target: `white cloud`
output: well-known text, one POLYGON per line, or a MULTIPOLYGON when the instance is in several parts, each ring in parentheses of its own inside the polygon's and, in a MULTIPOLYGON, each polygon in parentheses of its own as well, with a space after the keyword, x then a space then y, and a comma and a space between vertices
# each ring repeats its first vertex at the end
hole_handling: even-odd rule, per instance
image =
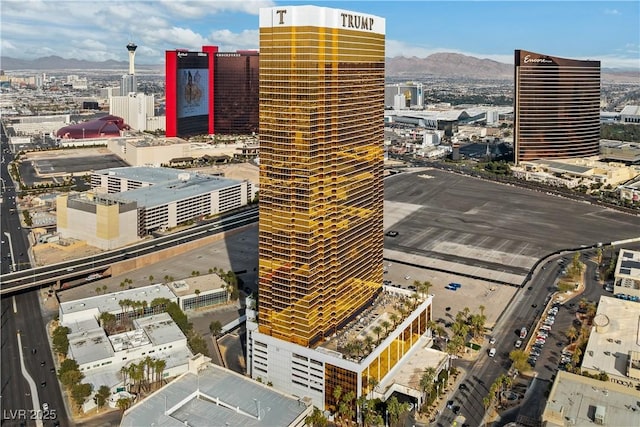
POLYGON ((169 11, 182 17, 197 18, 204 16, 221 12, 239 12, 257 15, 260 7, 270 7, 275 5, 273 1, 236 0, 220 1, 222 0, 210 1, 174 0, 161 0, 159 3, 169 11))
POLYGON ((620 15, 620 12, 616 9, 605 9, 604 13, 608 15, 620 15))
POLYGON ((246 30, 239 33, 234 33, 228 30, 218 30, 212 32, 209 36, 211 44, 220 46, 220 51, 231 51, 249 49, 259 49, 259 30, 246 30))

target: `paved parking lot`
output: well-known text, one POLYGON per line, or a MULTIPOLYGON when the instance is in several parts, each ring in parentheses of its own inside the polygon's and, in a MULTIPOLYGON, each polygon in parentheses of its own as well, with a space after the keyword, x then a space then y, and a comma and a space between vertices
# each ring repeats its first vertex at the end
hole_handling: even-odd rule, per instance
POLYGON ((478 267, 525 276, 532 265, 541 257, 556 250, 640 236, 640 223, 639 218, 602 207, 561 198, 513 186, 500 184, 440 170, 424 168, 412 172, 395 175, 385 179, 385 230, 398 231, 398 236, 393 238, 385 237, 385 249, 446 261, 465 266, 478 267))
POLYGON ((20 166, 20 173, 26 185, 33 185, 44 181, 49 182, 53 176, 58 176, 83 175, 90 171, 118 167, 126 167, 128 164, 102 146, 93 148, 71 149, 36 152, 30 152, 23 156, 20 166))

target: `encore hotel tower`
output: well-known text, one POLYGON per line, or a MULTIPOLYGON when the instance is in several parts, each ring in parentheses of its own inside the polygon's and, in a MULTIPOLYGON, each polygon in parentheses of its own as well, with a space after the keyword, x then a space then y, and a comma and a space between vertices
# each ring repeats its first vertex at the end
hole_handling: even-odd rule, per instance
POLYGON ((374 298, 381 289, 383 269, 383 143, 385 22, 383 18, 340 10, 313 6, 263 8, 260 13, 260 193, 259 251, 259 332, 308 347, 333 334, 374 298))
POLYGON ((599 155, 600 123, 599 115, 601 74, 599 61, 566 59, 515 49, 515 111, 514 134, 516 164, 522 161, 556 158, 577 158, 599 155))

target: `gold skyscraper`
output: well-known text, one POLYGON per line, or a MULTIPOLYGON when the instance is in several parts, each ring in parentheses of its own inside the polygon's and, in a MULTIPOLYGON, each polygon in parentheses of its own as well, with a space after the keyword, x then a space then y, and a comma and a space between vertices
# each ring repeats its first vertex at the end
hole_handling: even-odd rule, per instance
POLYGON ((383 271, 383 160, 385 20, 372 15, 313 6, 282 7, 260 10, 260 187, 258 324, 260 333, 311 348, 354 318, 381 290, 383 271))

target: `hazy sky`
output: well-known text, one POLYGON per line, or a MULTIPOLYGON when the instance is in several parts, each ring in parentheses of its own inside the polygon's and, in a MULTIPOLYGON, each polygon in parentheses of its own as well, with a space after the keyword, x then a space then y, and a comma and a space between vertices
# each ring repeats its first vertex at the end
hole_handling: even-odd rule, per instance
POLYGON ((258 48, 258 8, 266 6, 304 4, 341 8, 386 17, 386 56, 412 56, 425 57, 434 52, 455 52, 512 64, 514 48, 568 58, 601 60, 603 68, 622 67, 640 70, 640 4, 639 0, 617 1, 466 1, 390 0, 342 1, 164 0, 140 1, 72 0, 0 0, 0 22, 1 56, 29 59, 52 55, 98 61, 110 59, 127 61, 126 45, 130 40, 137 44, 136 64, 163 64, 165 50, 180 48, 198 50, 204 45, 218 45, 222 51, 258 48))

